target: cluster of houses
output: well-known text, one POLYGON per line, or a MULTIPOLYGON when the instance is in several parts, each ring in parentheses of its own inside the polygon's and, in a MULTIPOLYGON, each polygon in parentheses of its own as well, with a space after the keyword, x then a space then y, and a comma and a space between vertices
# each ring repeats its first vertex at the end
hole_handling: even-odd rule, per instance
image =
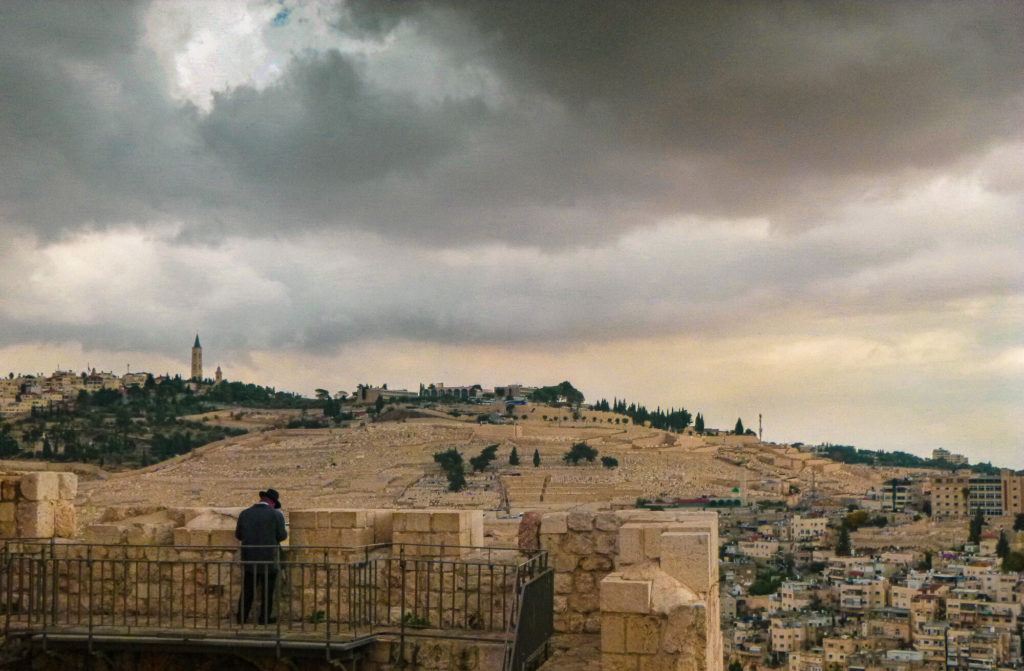
POLYGON ((404 389, 389 389, 388 385, 375 386, 359 384, 352 398, 356 403, 371 405, 377 402, 377 398, 383 398, 385 402, 397 401, 396 402, 422 399, 451 400, 483 403, 497 401, 525 402, 530 394, 538 388, 519 384, 511 384, 489 388, 484 387, 480 384, 451 386, 436 381, 436 383, 420 384, 418 392, 404 389))
POLYGON ((92 369, 87 372, 78 373, 58 370, 48 376, 42 375, 22 375, 16 376, 12 373, 0 380, 0 418, 8 419, 30 414, 34 408, 46 408, 56 404, 74 401, 81 391, 94 392, 103 389, 120 390, 128 386, 145 384, 146 373, 128 373, 120 377, 112 373, 92 369))
MULTIPOLYGON (((932 554, 919 549, 879 548, 855 556, 837 556, 835 521, 846 509, 829 510, 828 517, 756 513, 760 520, 741 510, 723 515, 724 545, 721 585, 726 658, 746 671, 786 668, 790 671, 929 671, 941 669, 984 671, 1022 667, 1022 610, 1024 606, 1024 574, 1002 571, 996 553, 997 535, 989 532, 980 543, 932 554), (782 582, 764 588, 766 572, 782 582)), ((1008 532, 1012 548, 1024 548, 1024 532, 1008 532)))

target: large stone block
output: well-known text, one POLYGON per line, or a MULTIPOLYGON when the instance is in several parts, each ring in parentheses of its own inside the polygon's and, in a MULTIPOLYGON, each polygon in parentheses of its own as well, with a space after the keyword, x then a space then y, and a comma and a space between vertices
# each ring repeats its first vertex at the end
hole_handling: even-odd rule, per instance
POLYGON ((595 518, 595 527, 601 531, 617 531, 621 524, 621 522, 617 516, 613 513, 598 513, 595 518))
POLYGON ((620 654, 625 652, 625 616, 620 614, 608 613, 602 613, 601 618, 601 649, 602 653, 607 653, 620 654))
POLYGON ((567 520, 567 513, 561 512, 559 513, 548 513, 542 516, 540 534, 563 534, 568 531, 567 520))
POLYGON ((58 474, 53 472, 36 472, 22 475, 19 484, 21 496, 29 501, 52 501, 59 499, 59 481, 58 474))
POLYGON ((317 526, 317 511, 311 511, 306 510, 302 511, 294 511, 290 512, 288 520, 290 527, 294 529, 315 529, 317 526))
POLYGON ((431 511, 399 511, 395 513, 395 522, 396 528, 406 532, 429 533, 431 530, 431 511))
POLYGON ((341 529, 338 541, 342 547, 360 547, 373 544, 374 540, 374 532, 372 527, 357 528, 341 529))
POLYGON ((602 654, 601 659, 601 671, 639 671, 639 660, 638 656, 629 654, 602 654))
POLYGON ((600 607, 603 612, 647 614, 650 610, 651 596, 651 580, 627 580, 616 574, 612 574, 602 579, 600 587, 600 607))
POLYGON ((16 504, 13 502, 4 502, 0 504, 0 522, 14 522, 16 513, 16 504))
POLYGON ((77 516, 74 504, 69 500, 62 500, 55 502, 53 515, 54 521, 54 536, 61 538, 74 538, 77 533, 77 516))
POLYGON ((70 501, 76 499, 78 488, 78 478, 75 473, 61 472, 56 474, 58 477, 58 494, 60 499, 70 501))
POLYGON ((0 481, 0 500, 7 502, 13 502, 17 500, 18 496, 18 478, 12 477, 8 477, 0 481))
POLYGON ((95 524, 87 527, 85 534, 85 539, 91 543, 104 544, 119 544, 124 543, 126 535, 126 527, 116 524, 95 524))
POLYGON ((51 538, 54 534, 54 521, 53 502, 49 500, 37 500, 18 504, 16 512, 16 519, 18 536, 24 538, 51 538))
POLYGON ((710 546, 710 535, 706 532, 666 532, 661 535, 660 542, 661 553, 660 564, 662 570, 700 595, 706 595, 712 584, 712 572, 711 563, 717 561, 717 549, 710 546))
POLYGON ((626 644, 626 652, 644 655, 651 655, 657 653, 661 646, 661 625, 660 618, 649 616, 633 616, 626 618, 625 624, 626 644))
POLYGON ((576 531, 589 531, 593 529, 594 523, 594 514, 587 511, 573 511, 568 514, 566 522, 569 530, 576 531))
POLYGON ((233 530, 225 529, 215 529, 210 531, 209 544, 216 547, 234 547, 240 544, 236 538, 233 530))
POLYGON ((460 511, 439 511, 431 514, 430 518, 431 522, 431 531, 437 533, 458 533, 464 526, 469 527, 469 520, 460 511))
POLYGON ((363 510, 333 510, 328 512, 331 527, 343 529, 345 528, 366 527, 368 523, 367 520, 367 511, 363 510))
POLYGON ((643 527, 637 524, 625 524, 619 530, 619 551, 617 559, 619 564, 626 565, 638 563, 645 559, 643 544, 643 527))
POLYGON ((484 526, 483 511, 479 510, 468 511, 469 515, 470 539, 470 545, 477 547, 482 547, 485 545, 484 526))
POLYGON ((172 534, 173 544, 176 546, 188 546, 190 538, 188 529, 183 527, 178 527, 173 530, 172 534))

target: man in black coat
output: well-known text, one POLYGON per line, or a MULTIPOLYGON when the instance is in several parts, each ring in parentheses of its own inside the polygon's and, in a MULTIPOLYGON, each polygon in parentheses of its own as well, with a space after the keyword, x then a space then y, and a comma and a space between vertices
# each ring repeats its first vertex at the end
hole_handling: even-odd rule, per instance
POLYGON ((242 511, 237 521, 235 535, 241 542, 241 557, 243 569, 243 592, 240 600, 238 618, 239 623, 245 623, 248 619, 257 586, 261 585, 261 607, 258 621, 261 625, 275 622, 272 616, 274 595, 279 565, 280 543, 288 537, 278 493, 274 488, 259 492, 260 500, 252 506, 242 511))

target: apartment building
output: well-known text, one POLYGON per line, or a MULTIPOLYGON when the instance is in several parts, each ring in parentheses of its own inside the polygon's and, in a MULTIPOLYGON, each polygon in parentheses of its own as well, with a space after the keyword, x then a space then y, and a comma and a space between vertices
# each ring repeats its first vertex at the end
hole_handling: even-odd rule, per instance
POLYGON ((931 483, 931 497, 932 515, 939 518, 950 517, 968 517, 980 509, 987 516, 996 516, 1024 512, 1024 474, 1019 474, 1009 470, 1005 470, 998 474, 985 474, 961 471, 934 477, 931 483))

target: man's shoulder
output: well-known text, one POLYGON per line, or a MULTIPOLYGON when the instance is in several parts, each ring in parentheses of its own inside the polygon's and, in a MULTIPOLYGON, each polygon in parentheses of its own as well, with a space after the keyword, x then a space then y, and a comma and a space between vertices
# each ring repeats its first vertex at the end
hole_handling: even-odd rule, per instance
POLYGON ((255 515, 260 515, 260 508, 266 508, 266 506, 261 506, 257 504, 246 508, 242 510, 239 515, 239 519, 245 517, 249 517, 255 515))

